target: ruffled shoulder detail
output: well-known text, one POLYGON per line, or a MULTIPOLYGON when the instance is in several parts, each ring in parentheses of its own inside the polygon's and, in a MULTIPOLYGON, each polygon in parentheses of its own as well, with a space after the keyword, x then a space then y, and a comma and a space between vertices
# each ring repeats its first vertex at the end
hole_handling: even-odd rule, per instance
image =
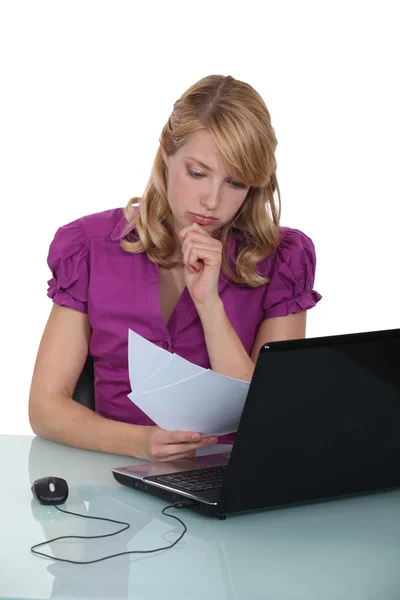
POLYGON ((316 269, 316 254, 314 245, 311 239, 299 230, 286 227, 282 227, 280 241, 270 265, 269 276, 270 282, 267 286, 264 305, 264 318, 278 317, 310 309, 316 305, 322 297, 318 292, 313 289, 316 269))
POLYGON ((89 275, 89 247, 78 218, 78 220, 63 226, 58 229, 50 246, 47 261, 53 277, 48 281, 48 289, 47 294, 55 303, 72 308, 81 312, 87 313, 87 302, 89 275))

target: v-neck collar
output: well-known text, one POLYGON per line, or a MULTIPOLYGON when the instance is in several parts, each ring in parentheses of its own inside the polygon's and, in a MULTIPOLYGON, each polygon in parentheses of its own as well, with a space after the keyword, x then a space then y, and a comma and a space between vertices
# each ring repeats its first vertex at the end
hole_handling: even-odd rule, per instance
POLYGON ((185 321, 185 317, 192 309, 196 310, 194 303, 186 286, 183 289, 174 307, 167 323, 165 323, 161 310, 160 295, 160 269, 159 265, 152 262, 154 272, 155 288, 154 292, 157 299, 157 318, 161 321, 162 325, 167 331, 170 336, 174 338, 176 337, 185 321))

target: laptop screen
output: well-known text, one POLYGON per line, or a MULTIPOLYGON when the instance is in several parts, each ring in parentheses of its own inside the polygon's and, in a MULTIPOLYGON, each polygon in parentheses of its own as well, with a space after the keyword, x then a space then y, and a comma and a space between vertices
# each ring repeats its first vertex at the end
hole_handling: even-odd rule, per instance
POLYGON ((265 505, 268 495, 268 505, 298 502, 400 485, 400 329, 396 331, 270 343, 261 349, 229 464, 229 484, 224 490, 223 504, 227 501, 233 511, 232 498, 240 505, 265 505), (249 501, 249 488, 253 496, 249 501))

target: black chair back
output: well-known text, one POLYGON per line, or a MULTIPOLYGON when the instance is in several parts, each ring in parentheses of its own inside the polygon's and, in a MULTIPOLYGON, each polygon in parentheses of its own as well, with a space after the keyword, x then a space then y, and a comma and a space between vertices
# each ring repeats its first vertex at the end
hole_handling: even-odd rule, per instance
POLYGON ((94 364, 93 359, 89 354, 72 396, 74 400, 90 409, 94 411, 95 409, 94 377, 94 364))

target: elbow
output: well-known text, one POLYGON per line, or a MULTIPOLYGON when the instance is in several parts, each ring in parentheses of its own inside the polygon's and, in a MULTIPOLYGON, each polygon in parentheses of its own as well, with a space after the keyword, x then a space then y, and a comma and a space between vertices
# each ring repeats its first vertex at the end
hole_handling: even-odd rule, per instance
POLYGON ((30 400, 28 414, 30 426, 34 434, 38 436, 42 436, 43 435, 41 419, 40 419, 36 409, 32 404, 30 400))
POLYGON ((45 421, 43 413, 43 408, 41 405, 39 398, 35 394, 31 392, 29 397, 28 416, 30 425, 32 430, 35 435, 42 437, 46 437, 46 433, 44 425, 45 421))

